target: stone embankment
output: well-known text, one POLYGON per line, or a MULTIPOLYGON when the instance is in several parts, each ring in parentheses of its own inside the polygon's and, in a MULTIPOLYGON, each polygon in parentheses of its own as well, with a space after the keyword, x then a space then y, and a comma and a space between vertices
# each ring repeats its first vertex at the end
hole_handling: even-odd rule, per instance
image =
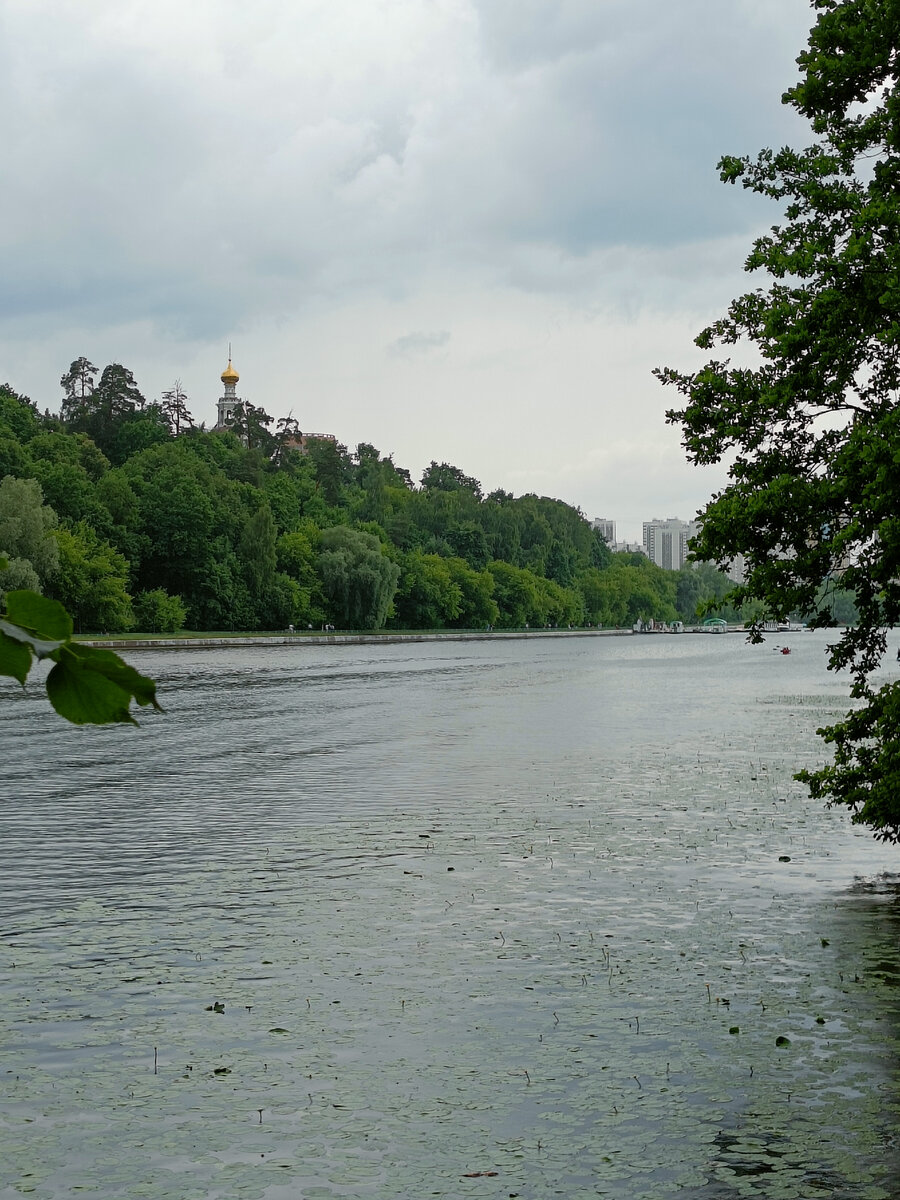
MULTIPOLYGON (((334 632, 325 633, 287 632, 278 635, 159 637, 135 638, 105 638, 79 639, 83 644, 119 650, 148 649, 196 649, 232 647, 380 644, 411 642, 506 640, 530 638, 637 636, 631 629, 530 629, 524 630, 461 631, 376 633, 334 632)), ((709 632, 698 628, 686 628, 683 633, 709 632)), ((650 636, 657 636, 661 631, 654 631, 650 636)), ((728 632, 737 631, 738 627, 734 627, 728 632)))

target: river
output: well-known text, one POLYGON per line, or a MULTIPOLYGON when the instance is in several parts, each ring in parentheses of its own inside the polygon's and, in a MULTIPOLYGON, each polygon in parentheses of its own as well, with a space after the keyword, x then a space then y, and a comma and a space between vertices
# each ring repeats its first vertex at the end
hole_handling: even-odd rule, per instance
POLYGON ((844 710, 847 682, 825 672, 823 635, 802 632, 753 648, 738 634, 142 651, 130 659, 158 680, 165 714, 141 714, 141 728, 73 729, 50 714, 38 687, 0 689, 0 1200, 21 1196, 303 1200, 325 1197, 651 1198, 826 1197, 890 1200, 897 1196, 899 853, 811 800, 790 774, 823 756, 814 729, 844 710))

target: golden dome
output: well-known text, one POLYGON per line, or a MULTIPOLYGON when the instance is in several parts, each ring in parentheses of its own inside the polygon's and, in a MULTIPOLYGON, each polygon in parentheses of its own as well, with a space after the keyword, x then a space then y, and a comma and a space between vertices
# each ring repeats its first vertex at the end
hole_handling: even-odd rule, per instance
POLYGON ((239 373, 233 368, 230 357, 225 371, 222 372, 221 379, 223 383, 237 383, 239 379, 239 373))

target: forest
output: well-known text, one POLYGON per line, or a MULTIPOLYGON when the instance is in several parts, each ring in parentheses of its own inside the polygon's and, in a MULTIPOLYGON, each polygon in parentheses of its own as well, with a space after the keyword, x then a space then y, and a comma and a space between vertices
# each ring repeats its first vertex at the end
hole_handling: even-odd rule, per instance
POLYGON ((0 386, 0 555, 9 561, 0 578, 2 592, 26 587, 63 603, 81 633, 318 629, 327 623, 341 629, 441 629, 582 626, 629 627, 637 620, 694 622, 703 603, 723 597, 733 584, 709 564, 690 565, 677 572, 661 570, 642 555, 613 553, 579 510, 557 499, 497 490, 484 495, 480 483, 452 464, 432 462, 418 482, 372 445, 360 443, 353 452, 329 438, 311 440, 300 450, 298 423, 288 418, 276 422, 255 406, 240 403, 227 432, 196 426, 179 382, 154 402, 144 399, 131 371, 117 363, 99 369, 82 357, 62 377, 63 398, 57 416, 6 385, 0 386))

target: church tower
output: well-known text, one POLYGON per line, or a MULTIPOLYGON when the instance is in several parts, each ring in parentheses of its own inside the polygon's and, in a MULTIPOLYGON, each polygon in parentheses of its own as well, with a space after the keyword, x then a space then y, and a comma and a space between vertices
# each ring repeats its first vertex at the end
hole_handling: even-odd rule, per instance
POLYGON ((216 429, 226 429, 232 422, 235 407, 241 400, 236 394, 236 385, 239 380, 239 373, 232 367, 230 346, 227 366, 222 373, 221 378, 224 388, 224 395, 218 400, 218 415, 216 429))

